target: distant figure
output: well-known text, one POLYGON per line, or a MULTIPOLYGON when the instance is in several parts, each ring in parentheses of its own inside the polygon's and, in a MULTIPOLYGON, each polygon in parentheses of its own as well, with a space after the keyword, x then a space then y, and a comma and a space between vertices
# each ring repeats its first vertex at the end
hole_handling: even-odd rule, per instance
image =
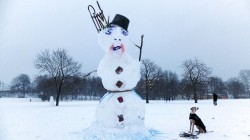
POLYGON ((213 93, 213 103, 216 107, 217 103, 218 95, 215 93, 213 93))
POLYGON ((50 105, 50 106, 54 106, 54 101, 53 96, 50 96, 50 101, 49 99, 50 105))
POLYGON ((30 98, 30 103, 32 101, 30 98))

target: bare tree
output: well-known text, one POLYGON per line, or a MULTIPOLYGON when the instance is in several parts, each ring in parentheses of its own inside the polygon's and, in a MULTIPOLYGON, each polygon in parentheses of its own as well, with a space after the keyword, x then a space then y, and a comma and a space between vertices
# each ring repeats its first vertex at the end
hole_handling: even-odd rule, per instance
POLYGON ((244 84, 237 78, 231 78, 227 81, 227 85, 226 83, 229 93, 231 93, 234 97, 234 98, 238 99, 240 94, 244 93, 244 84))
POLYGON ((161 71, 160 67, 158 66, 153 62, 148 59, 144 59, 146 60, 142 60, 142 62, 141 73, 143 82, 141 83, 144 90, 146 94, 146 103, 149 103, 149 94, 152 90, 155 85, 156 81, 159 78, 161 71))
POLYGON ((214 93, 214 92, 218 94, 226 94, 226 88, 224 83, 221 78, 217 77, 212 77, 214 76, 208 78, 208 89, 210 93, 214 93))
POLYGON ((243 83, 245 87, 246 93, 250 95, 250 70, 241 70, 239 74, 239 77, 240 79, 243 83))
POLYGON ((82 65, 75 61, 74 61, 72 57, 70 57, 65 49, 57 49, 57 50, 50 53, 49 50, 46 50, 37 55, 36 59, 34 62, 35 67, 41 71, 44 72, 48 73, 54 80, 55 85, 56 89, 56 106, 58 106, 62 88, 65 86, 64 82, 68 77, 72 76, 76 76, 80 74, 80 70, 82 65))
POLYGON ((168 73, 169 77, 168 75, 169 79, 169 84, 168 82, 169 87, 168 85, 171 95, 171 99, 174 100, 175 100, 175 96, 177 95, 178 91, 178 86, 179 82, 177 74, 170 71, 168 73))
POLYGON ((36 86, 35 87, 35 91, 38 93, 39 97, 43 100, 41 101, 49 100, 50 96, 54 96, 55 98, 54 93, 56 93, 56 90, 54 85, 54 81, 53 77, 52 77, 48 75, 41 75, 36 77, 35 77, 34 81, 33 81, 36 86))
POLYGON ((0 91, 3 91, 4 87, 5 83, 4 85, 4 82, 0 81, 0 91))
POLYGON ((191 99, 191 95, 193 92, 192 91, 192 87, 189 81, 184 77, 185 78, 181 79, 179 86, 179 92, 182 98, 182 99, 186 99, 190 100, 191 99))
POLYGON ((29 76, 26 74, 21 74, 19 75, 12 80, 11 85, 11 90, 16 92, 20 92, 24 95, 22 95, 24 98, 26 91, 27 93, 30 88, 31 81, 30 80, 29 76))
POLYGON ((163 72, 162 72, 157 80, 156 79, 155 85, 151 92, 155 94, 152 94, 151 96, 153 100, 161 100, 163 99, 167 101, 169 99, 170 93, 168 93, 167 82, 168 82, 165 77, 163 72))
POLYGON ((199 60, 195 58, 194 60, 190 59, 183 62, 182 66, 184 70, 183 76, 187 79, 190 83, 192 87, 194 96, 195 103, 197 103, 197 98, 198 100, 197 94, 197 90, 200 84, 201 84, 205 81, 206 81, 208 77, 211 73, 211 69, 207 67, 204 63, 199 62, 199 60))
POLYGON ((165 70, 162 75, 162 78, 164 78, 164 81, 163 81, 165 85, 161 87, 165 88, 165 90, 161 88, 160 90, 166 91, 165 92, 165 100, 167 101, 171 99, 171 100, 175 100, 176 95, 177 97, 178 91, 179 82, 177 74, 173 72, 165 70))

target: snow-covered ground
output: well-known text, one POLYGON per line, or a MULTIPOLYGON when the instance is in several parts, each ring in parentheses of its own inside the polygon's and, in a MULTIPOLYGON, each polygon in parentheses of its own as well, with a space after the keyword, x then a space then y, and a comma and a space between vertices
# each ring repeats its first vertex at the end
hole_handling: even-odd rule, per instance
MULTIPOLYGON (((88 128, 95 119, 94 116, 98 101, 67 102, 61 102, 59 107, 51 107, 48 102, 37 102, 40 100, 34 100, 30 103, 28 98, 25 100, 0 98, 0 140, 83 140, 83 133, 84 129, 88 128)), ((148 131, 155 135, 148 139, 163 140, 180 140, 185 139, 179 137, 180 131, 189 131, 189 121, 188 119, 191 106, 199 106, 197 113, 203 121, 206 126, 208 131, 215 131, 213 132, 199 135, 199 139, 204 140, 245 140, 250 139, 250 99, 244 100, 218 100, 218 106, 213 106, 212 101, 210 100, 199 101, 198 104, 194 104, 194 101, 175 101, 171 102, 159 101, 151 101, 150 104, 146 104, 145 125, 148 131)))

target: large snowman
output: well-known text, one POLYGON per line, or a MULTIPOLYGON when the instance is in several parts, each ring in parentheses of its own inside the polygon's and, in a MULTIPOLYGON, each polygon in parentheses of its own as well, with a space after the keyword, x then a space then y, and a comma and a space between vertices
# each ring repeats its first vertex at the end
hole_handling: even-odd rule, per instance
POLYGON ((144 124, 145 108, 144 103, 141 98, 134 90, 134 89, 141 77, 140 72, 140 62, 132 58, 128 53, 127 49, 131 48, 129 40, 129 35, 128 31, 129 19, 124 16, 117 14, 107 28, 103 29, 98 36, 98 42, 101 47, 106 53, 100 62, 97 70, 97 74, 101 77, 103 85, 108 91, 99 102, 96 112, 96 121, 98 126, 106 128, 116 128, 121 130, 127 130, 140 131, 144 129, 144 124))

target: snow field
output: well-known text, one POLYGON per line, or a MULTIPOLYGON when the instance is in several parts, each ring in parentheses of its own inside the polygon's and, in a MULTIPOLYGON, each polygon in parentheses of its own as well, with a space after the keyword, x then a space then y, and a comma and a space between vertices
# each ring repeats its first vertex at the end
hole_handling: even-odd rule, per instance
MULTIPOLYGON (((29 102, 29 100, 8 99, 0 98, 0 140, 84 140, 84 132, 95 120, 95 114, 98 101, 85 101, 61 102, 59 107, 50 106, 49 102, 29 102)), ((198 101, 198 103, 194 105, 194 101, 175 101, 171 102, 159 101, 150 101, 150 104, 145 104, 146 111, 145 118, 145 124, 146 128, 151 134, 155 134, 154 136, 148 137, 148 140, 180 140, 185 139, 179 137, 180 131, 189 131, 189 121, 188 119, 191 106, 198 106, 199 108, 197 114, 205 124, 208 131, 214 131, 213 133, 201 134, 198 136, 200 140, 209 140, 213 139, 218 140, 250 140, 250 99, 243 100, 218 100, 218 106, 214 106, 211 100, 198 101)))

